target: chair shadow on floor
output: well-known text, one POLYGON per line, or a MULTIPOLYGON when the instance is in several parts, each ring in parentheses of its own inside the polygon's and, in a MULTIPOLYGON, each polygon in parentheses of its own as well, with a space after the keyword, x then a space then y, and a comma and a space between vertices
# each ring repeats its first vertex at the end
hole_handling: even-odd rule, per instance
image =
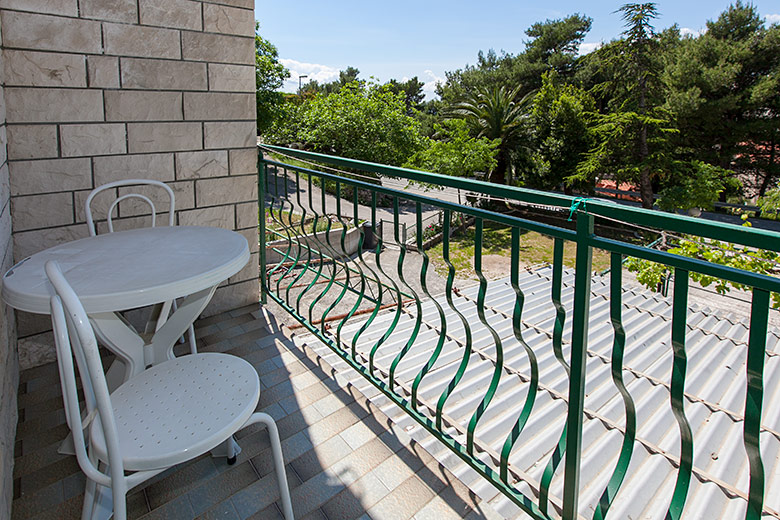
MULTIPOLYGON (((261 391, 258 409, 267 412, 277 421, 296 519, 358 519, 367 513, 372 518, 410 518, 437 497, 449 509, 442 518, 485 518, 477 497, 415 442, 401 441, 390 427, 390 419, 353 386, 341 387, 335 377, 335 370, 312 351, 299 347, 281 332, 273 317, 256 304, 197 321, 196 326, 200 352, 223 352, 239 356, 250 362, 260 375, 261 391)), ((128 494, 128 518, 167 518, 282 518, 267 431, 252 425, 235 435, 242 448, 235 465, 228 466, 225 459, 205 455, 166 471, 128 494)), ((31 518, 79 518, 85 481, 73 456, 57 455, 57 444, 67 434, 55 363, 24 371, 20 377, 19 420, 15 450, 13 520, 31 518)), ((175 347, 178 355, 188 352, 187 343, 175 347)), ((112 356, 105 354, 104 365, 109 365, 112 356)))

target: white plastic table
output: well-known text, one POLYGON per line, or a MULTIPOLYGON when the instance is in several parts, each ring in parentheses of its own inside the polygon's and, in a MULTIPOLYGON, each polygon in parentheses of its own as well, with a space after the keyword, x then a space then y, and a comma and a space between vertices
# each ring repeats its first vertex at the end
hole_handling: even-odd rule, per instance
POLYGON ((176 226, 144 228, 95 236, 60 245, 35 254, 17 263, 3 277, 2 297, 8 305, 20 310, 40 314, 49 314, 49 298, 54 292, 44 273, 44 265, 49 259, 58 261, 66 278, 80 298, 100 342, 117 355, 117 360, 107 372, 107 381, 111 390, 148 367, 173 357, 173 346, 205 308, 220 283, 239 271, 249 261, 250 253, 246 239, 238 233, 221 228, 176 226), (160 320, 144 333, 139 333, 127 323, 117 311, 156 305, 160 320), (166 320, 168 309, 159 304, 184 297, 175 312, 166 320))

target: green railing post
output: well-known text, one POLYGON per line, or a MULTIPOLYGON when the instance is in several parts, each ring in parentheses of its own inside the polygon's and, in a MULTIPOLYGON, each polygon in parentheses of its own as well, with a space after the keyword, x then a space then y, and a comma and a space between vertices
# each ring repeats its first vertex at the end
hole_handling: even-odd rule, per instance
POLYGON ((263 152, 258 149, 258 198, 259 250, 259 267, 260 289, 260 300, 261 304, 267 304, 266 269, 266 233, 265 210, 265 201, 267 177, 267 166, 264 161, 263 152))
POLYGON ((566 451, 563 502, 563 519, 572 520, 577 518, 583 414, 584 402, 586 357, 592 269, 592 251, 590 240, 594 230, 594 217, 580 210, 577 215, 576 262, 570 369, 569 400, 567 416, 566 451))

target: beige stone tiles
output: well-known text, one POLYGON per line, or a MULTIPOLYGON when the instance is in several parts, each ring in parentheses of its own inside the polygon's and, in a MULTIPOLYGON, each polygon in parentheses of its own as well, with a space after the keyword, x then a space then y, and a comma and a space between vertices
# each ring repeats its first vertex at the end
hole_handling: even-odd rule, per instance
MULTIPOLYGON (((296 347, 285 328, 280 334, 276 321, 256 304, 202 319, 195 325, 200 350, 225 352, 245 358, 257 369, 261 383, 260 409, 274 416, 279 428, 296 518, 304 520, 413 519, 497 518, 495 514, 416 442, 392 425, 391 421, 353 385, 340 385, 331 366, 309 349, 296 347)), ((235 435, 243 450, 234 466, 207 454, 163 473, 128 495, 129 519, 185 518, 274 519, 281 517, 267 431, 255 424, 235 435)), ((19 413, 15 458, 12 520, 79 518, 84 480, 74 457, 57 454, 57 445, 67 433, 55 363, 21 372, 18 401, 19 413)), ((176 346, 178 355, 188 351, 187 344, 176 346)))

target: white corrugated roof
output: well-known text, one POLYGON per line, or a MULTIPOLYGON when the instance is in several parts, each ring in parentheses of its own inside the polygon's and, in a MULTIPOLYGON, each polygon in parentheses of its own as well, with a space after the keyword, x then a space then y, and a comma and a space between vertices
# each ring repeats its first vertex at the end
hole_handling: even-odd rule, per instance
MULTIPOLYGON (((708 308, 689 308, 686 347, 688 358, 685 410, 694 436, 694 471, 684 513, 685 518, 744 518, 749 468, 742 437, 748 326, 732 316, 721 316, 708 308)), ((629 471, 608 515, 612 518, 662 518, 669 504, 676 479, 676 461, 680 443, 679 429, 670 405, 669 386, 672 364, 670 300, 638 288, 623 288, 623 323, 626 333, 623 377, 637 409, 637 435, 629 471)), ((532 414, 509 459, 514 472, 526 478, 516 486, 529 494, 536 494, 541 476, 564 425, 569 378, 551 349, 555 310, 550 297, 552 271, 549 267, 521 273, 520 287, 526 297, 523 312, 523 337, 538 358, 540 386, 532 414)), ((615 466, 622 442, 625 418, 623 401, 613 382, 610 369, 613 331, 609 318, 609 287, 607 278, 593 278, 588 349, 580 503, 580 515, 589 518, 615 466)), ((522 407, 528 388, 530 372, 527 354, 513 334, 511 323, 515 294, 507 279, 488 283, 486 319, 502 339, 504 354, 504 371, 495 397, 475 430, 481 446, 498 454, 522 407)), ((479 321, 476 307, 477 285, 460 291, 454 302, 471 326, 474 350, 465 376, 449 399, 443 412, 462 430, 449 429, 465 444, 464 430, 489 385, 493 373, 496 348, 491 333, 479 321)), ((780 507, 780 332, 771 328, 767 338, 761 447, 766 479, 765 513, 776 517, 780 507)), ((420 387, 421 400, 434 405, 456 371, 463 354, 463 325, 442 296, 438 300, 447 317, 446 339, 440 357, 420 387)), ((418 338, 397 368, 395 379, 408 389, 441 336, 440 318, 432 300, 423 303, 423 325, 418 338)), ((385 372, 408 339, 416 318, 415 306, 408 307, 390 338, 379 349, 374 363, 385 372)), ((394 312, 380 314, 358 341, 358 349, 365 357, 390 324, 394 312)), ((563 337, 564 358, 569 358, 573 293, 573 270, 564 273, 562 299, 568 315, 563 337)), ((344 327, 341 338, 348 344, 364 320, 355 320, 344 327)), ((560 466, 552 485, 553 497, 562 496, 563 470, 560 466)))

